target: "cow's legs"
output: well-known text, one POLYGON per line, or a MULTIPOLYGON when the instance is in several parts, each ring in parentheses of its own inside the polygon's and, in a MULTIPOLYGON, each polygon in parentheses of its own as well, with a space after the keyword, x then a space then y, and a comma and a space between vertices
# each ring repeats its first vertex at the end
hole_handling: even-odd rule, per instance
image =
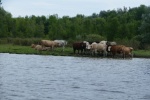
POLYGON ((76 51, 76 50, 75 48, 74 51, 74 55, 76 51))

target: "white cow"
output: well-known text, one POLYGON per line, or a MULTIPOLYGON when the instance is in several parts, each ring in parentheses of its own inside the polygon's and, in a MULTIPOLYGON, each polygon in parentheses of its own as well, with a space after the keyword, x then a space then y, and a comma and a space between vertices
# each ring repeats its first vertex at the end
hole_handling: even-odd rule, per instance
POLYGON ((113 41, 114 42, 107 42, 107 44, 108 46, 117 45, 117 43, 113 41))
POLYGON ((102 44, 107 45, 107 41, 103 41, 105 40, 101 41, 100 40, 100 44, 102 44))
POLYGON ((91 49, 91 54, 93 55, 97 54, 97 43, 95 42, 94 41, 91 45, 90 51, 91 49))
POLYGON ((64 51, 65 46, 67 45, 67 41, 65 40, 54 40, 55 43, 56 41, 59 45, 59 47, 62 47, 62 51, 64 51))
POLYGON ((90 53, 91 46, 89 42, 88 41, 84 41, 82 42, 86 44, 86 48, 85 52, 88 53, 90 53))
POLYGON ((93 42, 91 45, 91 49, 92 55, 94 53, 95 54, 99 53, 98 52, 103 54, 103 56, 107 56, 107 50, 106 52, 107 46, 107 41, 102 41, 99 43, 93 42))
POLYGON ((103 54, 103 56, 107 56, 107 50, 106 52, 107 46, 106 44, 98 43, 97 46, 97 52, 99 52, 103 54))

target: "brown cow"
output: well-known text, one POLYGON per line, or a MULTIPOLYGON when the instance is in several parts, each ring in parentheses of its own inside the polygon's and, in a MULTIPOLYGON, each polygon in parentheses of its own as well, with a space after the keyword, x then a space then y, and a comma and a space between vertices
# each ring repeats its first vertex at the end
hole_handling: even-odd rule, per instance
POLYGON ((73 43, 73 50, 75 55, 76 50, 78 50, 78 55, 80 50, 82 55, 83 50, 85 52, 86 47, 86 43, 80 42, 77 42, 73 43))
POLYGON ((123 57, 123 58, 130 57, 132 58, 132 54, 133 48, 131 47, 122 47, 123 57))
POLYGON ((42 45, 31 44, 31 48, 35 48, 33 49, 40 51, 44 51, 51 50, 51 48, 49 47, 42 47, 42 45))
POLYGON ((123 49, 122 48, 126 46, 123 45, 111 45, 113 46, 108 46, 107 50, 108 49, 107 51, 111 53, 114 58, 116 54, 122 54, 123 53, 123 49))
POLYGON ((54 41, 46 40, 41 40, 41 44, 43 48, 46 47, 51 47, 52 51, 54 48, 54 47, 58 47, 59 45, 60 44, 54 41))
POLYGON ((35 48, 36 45, 35 44, 31 44, 31 48, 35 48))
POLYGON ((32 44, 31 47, 32 48, 33 48, 38 51, 37 52, 37 54, 39 50, 40 54, 42 50, 43 52, 43 49, 41 45, 32 44))

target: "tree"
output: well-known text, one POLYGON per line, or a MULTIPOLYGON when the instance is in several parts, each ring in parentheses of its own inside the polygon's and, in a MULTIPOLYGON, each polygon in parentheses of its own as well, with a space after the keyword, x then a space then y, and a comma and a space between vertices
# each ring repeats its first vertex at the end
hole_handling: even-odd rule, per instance
POLYGON ((12 26, 11 21, 12 23, 11 14, 7 12, 1 7, 0 8, 0 36, 1 38, 5 38, 9 36, 10 34, 10 37, 12 33, 11 32, 11 28, 12 26))
POLYGON ((145 43, 150 44, 150 13, 143 15, 142 18, 143 20, 141 25, 139 29, 141 33, 142 41, 142 43, 145 43))
POLYGON ((0 8, 2 3, 1 0, 0 1, 0 8))
POLYGON ((144 6, 146 5, 140 5, 142 6, 127 9, 126 6, 122 9, 102 11, 101 10, 99 14, 94 13, 90 16, 86 16, 79 14, 78 13, 75 17, 63 16, 62 18, 58 18, 57 14, 49 16, 50 17, 41 16, 37 16, 33 15, 29 17, 29 16, 14 18, 12 18, 11 14, 6 11, 1 7, 0 8, 0 38, 5 38, 9 37, 16 38, 40 38, 59 39, 74 40, 76 39, 81 40, 92 37, 92 38, 96 40, 98 38, 94 38, 97 36, 97 37, 101 36, 110 41, 117 40, 130 40, 134 39, 146 44, 150 43, 150 25, 149 27, 150 21, 150 7, 144 6), (90 34, 94 34, 94 35, 90 35, 90 34))
POLYGON ((118 37, 116 35, 118 32, 119 22, 117 17, 111 18, 110 16, 107 21, 107 27, 106 25, 107 29, 107 39, 108 41, 112 41, 116 38, 114 37, 118 37))

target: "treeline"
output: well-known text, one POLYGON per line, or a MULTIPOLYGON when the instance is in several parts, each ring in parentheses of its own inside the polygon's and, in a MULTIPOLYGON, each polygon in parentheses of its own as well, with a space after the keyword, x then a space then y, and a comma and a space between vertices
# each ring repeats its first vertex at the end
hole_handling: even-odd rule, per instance
POLYGON ((45 16, 33 16, 35 15, 30 16, 13 18, 11 14, 3 9, 4 8, 0 7, 0 38, 23 38, 21 39, 28 38, 36 38, 57 39, 63 39, 71 41, 72 40, 85 40, 90 41, 94 40, 97 41, 101 39, 105 39, 109 41, 129 41, 138 45, 138 48, 145 48, 145 45, 149 46, 150 42, 150 7, 143 5, 141 5, 141 6, 133 8, 127 8, 125 7, 122 9, 104 11, 100 11, 100 13, 99 14, 93 13, 91 16, 77 15, 74 17, 64 16, 60 19, 57 14, 55 15, 51 15, 47 17, 45 16))

